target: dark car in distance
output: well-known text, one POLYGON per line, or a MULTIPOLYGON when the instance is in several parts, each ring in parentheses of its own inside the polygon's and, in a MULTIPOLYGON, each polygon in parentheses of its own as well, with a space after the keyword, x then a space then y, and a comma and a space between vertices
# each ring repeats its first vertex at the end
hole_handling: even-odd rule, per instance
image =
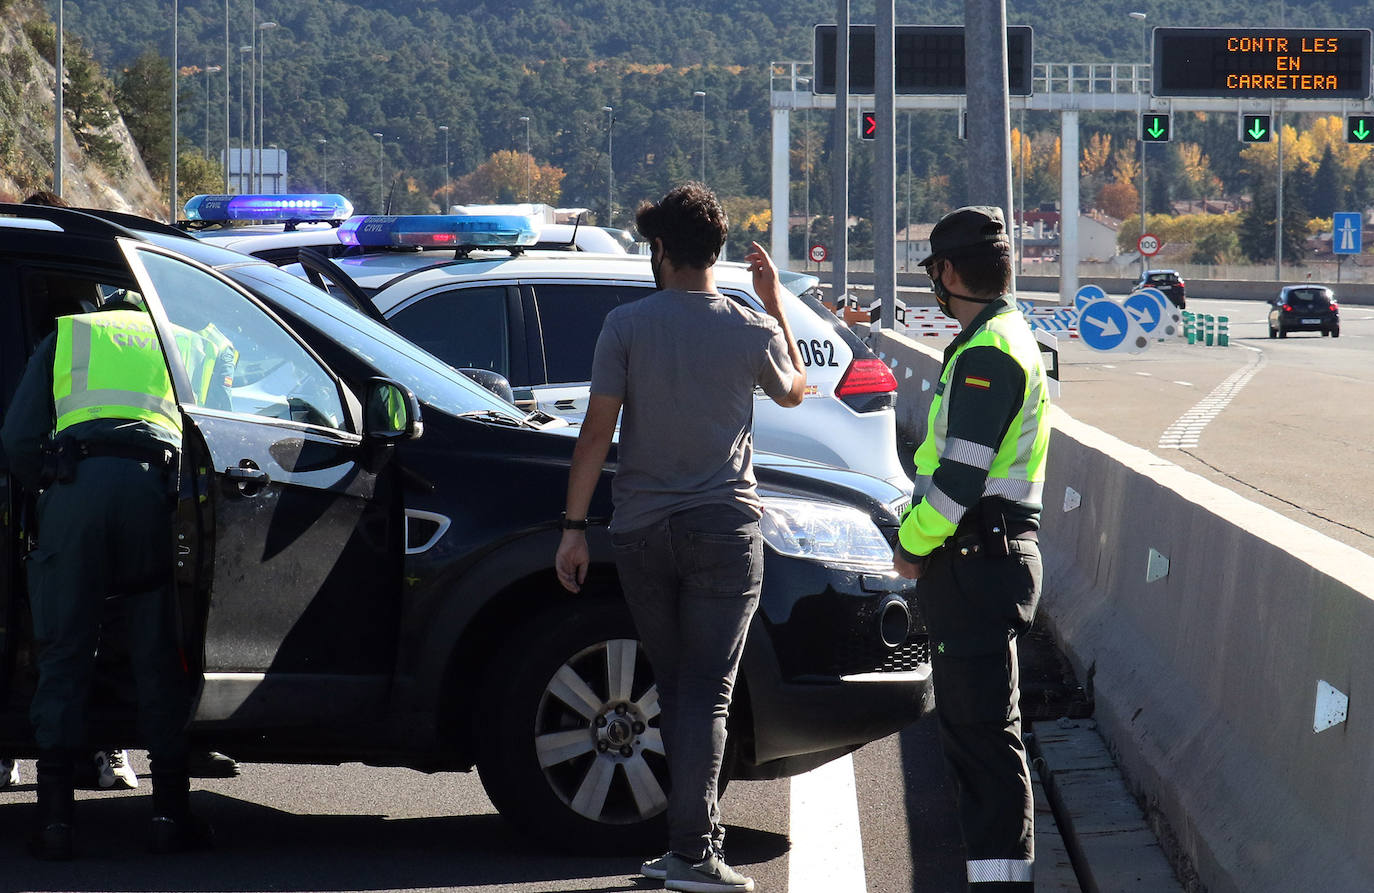
POLYGON ((1269 338, 1286 338, 1289 332, 1300 331, 1320 331, 1323 337, 1340 337, 1340 320, 1338 303, 1331 288, 1314 285, 1290 285, 1282 288, 1278 296, 1271 302, 1268 317, 1269 338))
MULTIPOLYGON (((184 661, 199 684, 191 739, 243 761, 398 766, 433 772, 477 770, 497 810, 541 840, 578 851, 645 848, 662 839, 667 782, 656 685, 619 590, 607 528, 615 453, 608 458, 589 513, 592 564, 581 596, 560 590, 553 565, 576 430, 560 420, 527 414, 371 318, 269 263, 195 240, 151 221, 103 219, 73 210, 0 203, 0 414, 8 405, 28 357, 62 314, 85 312, 113 293, 141 295, 164 346, 180 331, 214 325, 239 352, 228 407, 199 405, 178 351, 165 350, 186 432, 176 527, 177 595, 184 661), (399 424, 384 410, 399 397, 407 409, 399 424)), ((794 776, 907 726, 932 707, 929 642, 913 598, 916 585, 891 571, 891 544, 909 495, 885 480, 800 460, 756 456, 765 541, 765 579, 736 688, 725 774, 739 780, 794 776)), ((28 758, 37 752, 26 714, 37 676, 24 563, 34 498, 0 468, 0 754, 28 758)), ((137 746, 123 687, 95 693, 90 709, 93 740, 137 746)), ((128 664, 117 647, 103 657, 111 678, 124 678, 128 664)))
POLYGON ((1185 281, 1177 271, 1164 269, 1147 270, 1132 284, 1131 291, 1135 292, 1145 288, 1154 288, 1160 290, 1179 310, 1186 309, 1185 281))

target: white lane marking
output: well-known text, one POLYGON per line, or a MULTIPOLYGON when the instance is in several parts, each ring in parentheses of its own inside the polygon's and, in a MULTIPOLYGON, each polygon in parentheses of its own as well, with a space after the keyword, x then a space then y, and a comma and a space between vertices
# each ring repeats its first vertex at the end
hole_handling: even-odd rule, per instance
POLYGON ((792 778, 790 788, 790 840, 788 893, 865 893, 866 887, 861 832, 852 757, 848 755, 792 778))
POLYGON ((1182 386, 1189 387, 1194 387, 1193 383, 1186 381, 1176 380, 1172 383, 1182 386))
POLYGON ((1148 372, 1136 372, 1135 374, 1139 376, 1148 377, 1153 377, 1152 373, 1148 372))
POLYGON ((1244 345, 1237 345, 1255 352, 1250 362, 1225 380, 1203 399, 1166 429, 1158 443, 1158 449, 1180 449, 1197 446, 1203 429, 1216 417, 1254 376, 1265 363, 1264 351, 1244 345))

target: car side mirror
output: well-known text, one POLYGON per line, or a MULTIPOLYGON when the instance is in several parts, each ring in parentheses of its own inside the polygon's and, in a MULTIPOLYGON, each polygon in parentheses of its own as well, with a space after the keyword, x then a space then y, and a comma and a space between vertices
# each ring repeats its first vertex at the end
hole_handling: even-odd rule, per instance
POLYGON ((424 433, 419 401, 411 391, 393 380, 377 377, 368 380, 364 412, 364 436, 372 441, 395 442, 418 438, 424 433))
POLYGON ((459 371, 478 384, 510 403, 515 404, 515 398, 512 387, 507 379, 495 371, 476 368, 461 368, 459 371))

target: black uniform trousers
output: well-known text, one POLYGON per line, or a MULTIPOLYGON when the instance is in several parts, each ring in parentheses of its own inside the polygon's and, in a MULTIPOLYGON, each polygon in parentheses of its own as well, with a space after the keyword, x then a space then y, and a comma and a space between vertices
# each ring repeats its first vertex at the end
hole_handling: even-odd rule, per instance
POLYGON ((137 690, 139 733, 156 770, 184 771, 190 699, 189 679, 177 643, 173 580, 172 506, 169 498, 168 469, 124 458, 94 457, 77 462, 74 480, 49 486, 38 500, 39 542, 27 561, 34 630, 38 646, 39 679, 30 712, 38 745, 45 751, 73 752, 89 746, 86 724, 87 705, 105 598, 121 598, 137 690))
POLYGON ((1041 562, 1037 543, 1032 539, 1011 539, 1007 556, 989 556, 970 539, 964 539, 969 554, 962 554, 955 536, 929 556, 916 593, 931 636, 936 709, 944 756, 956 783, 958 809, 966 850, 969 889, 978 893, 1031 890, 1034 856, 1033 795, 1021 730, 1016 635, 1029 627, 1041 589, 1041 562))

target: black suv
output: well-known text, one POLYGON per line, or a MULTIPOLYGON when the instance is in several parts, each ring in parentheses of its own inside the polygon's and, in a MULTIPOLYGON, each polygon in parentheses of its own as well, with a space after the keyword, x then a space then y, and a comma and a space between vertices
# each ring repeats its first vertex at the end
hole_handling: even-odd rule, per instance
MULTIPOLYGON (((654 682, 620 594, 606 530, 613 451, 591 507, 592 567, 582 596, 562 591, 552 566, 575 431, 563 422, 525 414, 377 322, 270 264, 205 244, 146 220, 0 203, 0 410, 7 406, 28 356, 59 315, 81 311, 114 292, 142 294, 164 345, 172 343, 172 326, 216 324, 240 353, 229 410, 196 405, 177 351, 167 351, 187 431, 176 540, 183 649, 201 684, 191 731, 196 742, 244 760, 331 764, 347 761, 439 771, 477 769, 497 809, 543 839, 577 847, 638 849, 661 839, 667 780, 654 682), (404 427, 370 430, 362 409, 377 392, 399 386, 410 396, 404 427)), ((892 574, 888 552, 907 496, 885 481, 826 466, 764 457, 756 470, 765 504, 766 575, 737 687, 727 774, 737 779, 778 778, 807 770, 911 724, 932 707, 928 641, 914 606, 914 584, 892 574)), ((0 474, 0 754, 26 756, 36 752, 26 715, 36 676, 22 561, 33 496, 0 474)), ((129 706, 106 693, 92 706, 93 740, 133 743, 129 706)))
POLYGON ((1340 320, 1338 303, 1331 289, 1324 286, 1308 285, 1283 286, 1277 297, 1271 301, 1268 316, 1269 338, 1286 338, 1290 331, 1320 331, 1323 337, 1340 337, 1340 320))
POLYGON ((1133 293, 1147 287, 1158 289, 1180 310, 1186 309, 1185 282, 1176 270, 1147 270, 1132 284, 1131 289, 1133 293))

